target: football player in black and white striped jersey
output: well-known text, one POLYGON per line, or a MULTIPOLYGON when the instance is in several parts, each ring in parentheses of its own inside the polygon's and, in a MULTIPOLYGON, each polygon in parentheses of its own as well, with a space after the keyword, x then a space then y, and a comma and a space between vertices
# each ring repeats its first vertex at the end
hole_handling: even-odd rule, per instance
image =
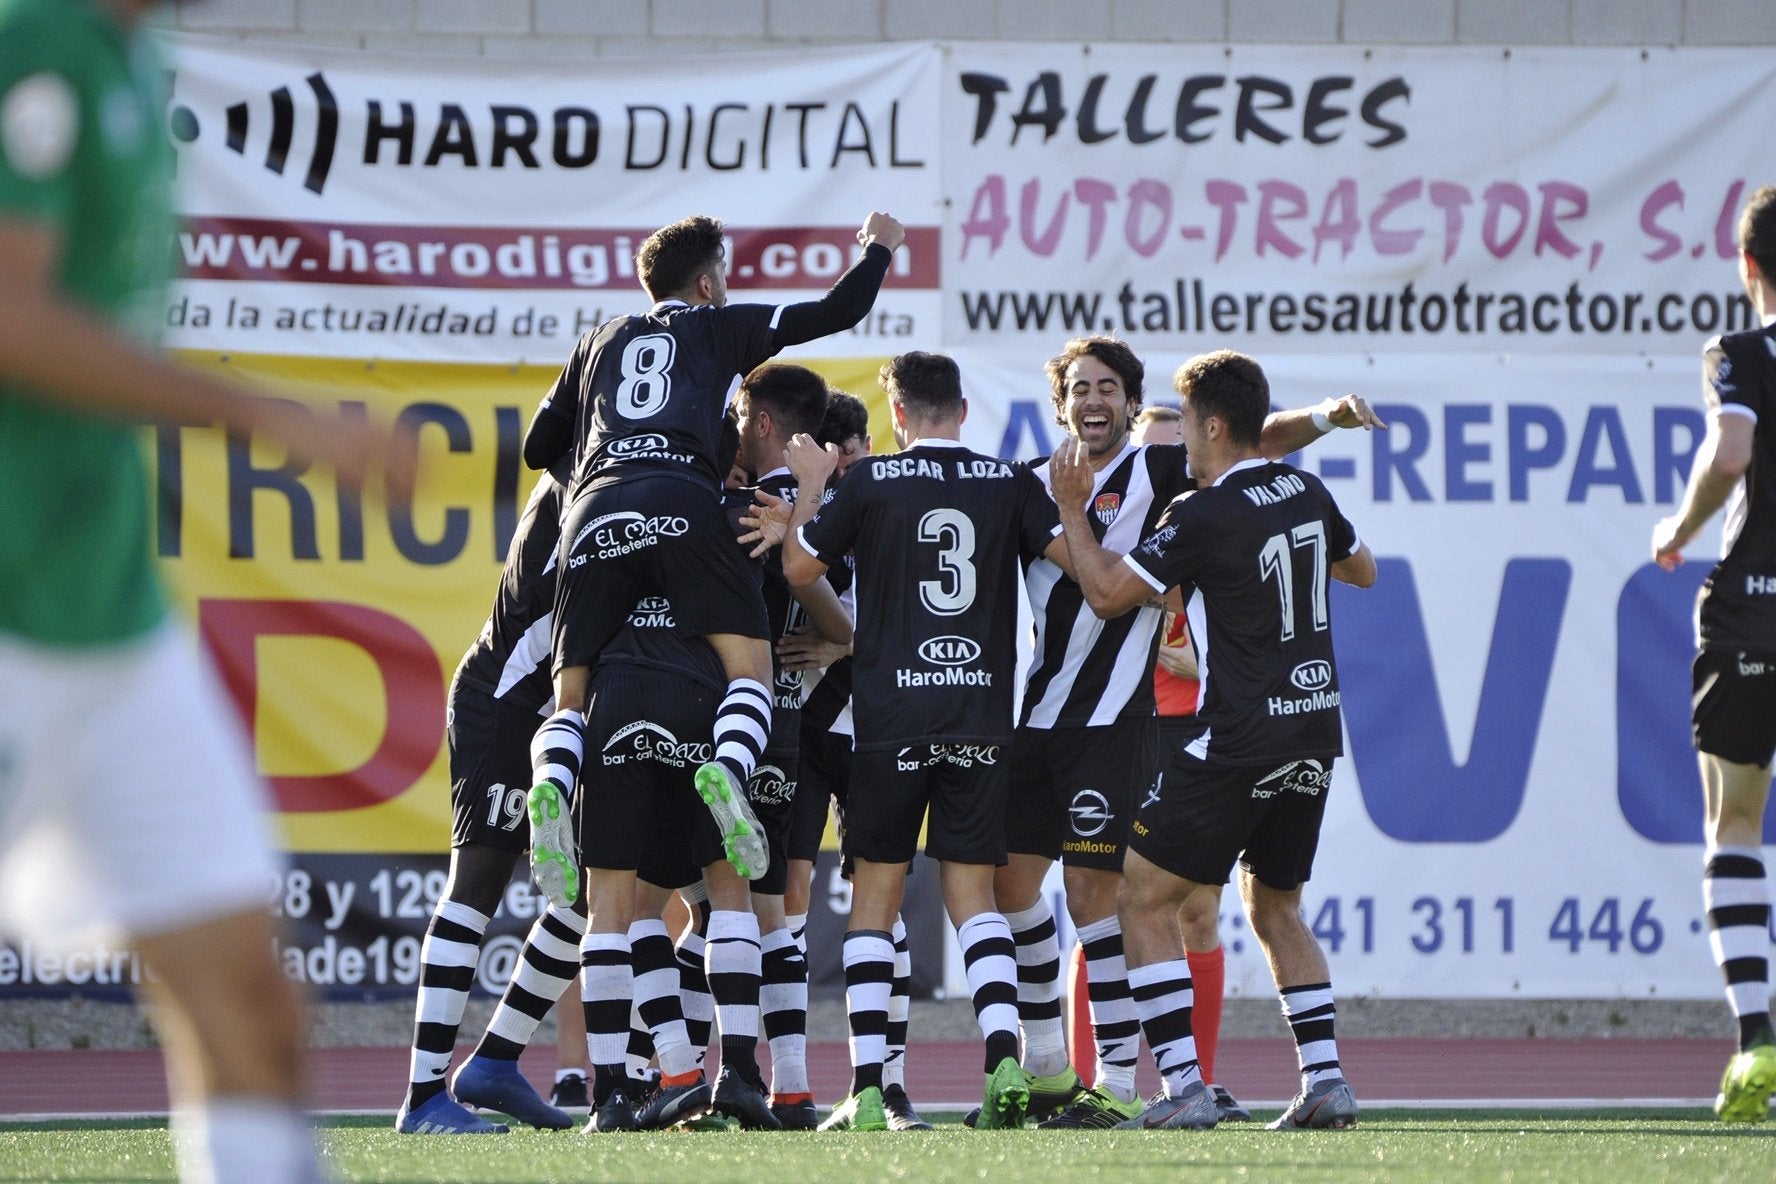
MULTIPOLYGON (((1009 861, 995 877, 995 896, 1017 939, 1025 1067, 1033 1079, 1032 1112, 1068 1108, 1054 1120, 1060 1126, 1098 1126, 1130 1116, 1136 1100, 1134 1077, 1139 1028, 1128 992, 1115 904, 1137 792, 1151 784, 1157 767, 1152 671, 1163 612, 1156 601, 1103 621, 1094 616, 1077 583, 1050 561, 1039 559, 1026 565, 1026 580, 1034 617, 1035 648, 1012 752, 1012 786, 1006 814, 1009 861), (1068 911, 1087 955, 1087 971, 1099 1057, 1096 1088, 1087 1092, 1067 1063, 1060 1010, 1060 956, 1054 920, 1040 886, 1055 859, 1063 860, 1068 911)), ((1082 444, 1094 479, 1087 515, 1096 539, 1111 552, 1130 552, 1174 498, 1194 488, 1182 445, 1137 446, 1130 441, 1130 423, 1143 407, 1144 364, 1126 343, 1104 335, 1072 339, 1046 366, 1056 421, 1082 444)), ((1335 429, 1383 426, 1363 399, 1350 394, 1312 407, 1269 415, 1261 444, 1265 456, 1282 457, 1335 429)), ((1050 469, 1039 461, 1035 469, 1047 485, 1050 469)))
POLYGON ((1200 656, 1201 690, 1194 737, 1167 760, 1133 820, 1117 906, 1125 936, 1130 990, 1165 1083, 1164 1097, 1117 1126, 1194 1129, 1216 1125, 1220 1112, 1199 1071, 1191 1022, 1194 991, 1177 919, 1184 902, 1224 884, 1236 863, 1250 924, 1270 965, 1296 1040, 1303 1090, 1275 1127, 1342 1127, 1354 1124, 1358 1106, 1340 1069, 1333 1029, 1333 995, 1325 957, 1300 914, 1301 888, 1311 874, 1334 758, 1342 754, 1338 683, 1332 644, 1329 578, 1366 588, 1376 579, 1375 560, 1317 476, 1265 458, 1261 441, 1269 399, 1268 382, 1254 360, 1226 349, 1192 359, 1176 374, 1190 468, 1200 487, 1167 506, 1154 530, 1126 555, 1102 547, 1089 513, 1094 484, 1087 443, 1069 440, 1053 459, 1051 480, 1079 585, 1094 614, 1111 620, 1158 596, 1180 590, 1200 656))

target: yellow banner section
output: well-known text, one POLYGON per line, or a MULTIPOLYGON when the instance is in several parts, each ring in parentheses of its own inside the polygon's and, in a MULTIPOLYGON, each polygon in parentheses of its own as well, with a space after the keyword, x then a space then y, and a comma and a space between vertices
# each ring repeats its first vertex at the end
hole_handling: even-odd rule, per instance
MULTIPOLYGON (((557 371, 551 367, 469 365, 186 353, 186 362, 228 373, 259 390, 313 406, 378 417, 410 434, 420 452, 420 481, 411 502, 390 503, 372 488, 360 497, 340 492, 330 473, 290 465, 276 446, 229 439, 214 429, 162 429, 151 440, 159 472, 159 551, 168 583, 209 646, 252 737, 259 769, 276 792, 286 846, 293 852, 429 852, 449 847, 450 809, 444 729, 447 680, 488 614, 511 533, 535 478, 519 459, 523 432, 557 371)), ((879 445, 891 441, 885 402, 875 383, 878 359, 797 360, 870 403, 872 430, 879 445)))

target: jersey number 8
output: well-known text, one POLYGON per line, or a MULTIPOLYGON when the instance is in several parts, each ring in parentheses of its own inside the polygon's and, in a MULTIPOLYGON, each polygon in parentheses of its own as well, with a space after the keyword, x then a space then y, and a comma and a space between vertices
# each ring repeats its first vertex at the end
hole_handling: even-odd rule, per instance
POLYGON ((669 371, 675 358, 676 340, 668 334, 650 334, 632 338, 625 347, 621 359, 621 381, 616 392, 617 408, 625 418, 635 420, 648 418, 660 412, 669 401, 671 381, 669 371))

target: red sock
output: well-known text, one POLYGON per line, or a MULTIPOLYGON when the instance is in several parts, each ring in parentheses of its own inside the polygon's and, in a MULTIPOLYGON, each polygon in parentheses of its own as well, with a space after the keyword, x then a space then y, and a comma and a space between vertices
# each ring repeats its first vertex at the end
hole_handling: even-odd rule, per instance
POLYGON ((1194 997, 1192 1025, 1202 1076, 1205 1082, 1215 1083, 1215 1063, 1222 1013, 1225 970, 1225 949, 1218 945, 1214 950, 1203 952, 1187 951, 1187 959, 1193 982, 1194 997))

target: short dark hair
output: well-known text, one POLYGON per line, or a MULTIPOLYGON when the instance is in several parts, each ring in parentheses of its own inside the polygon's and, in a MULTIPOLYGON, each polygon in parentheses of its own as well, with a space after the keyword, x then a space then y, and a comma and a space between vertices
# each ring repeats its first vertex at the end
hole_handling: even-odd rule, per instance
POLYGON ((681 294, 702 274, 719 267, 723 250, 723 225, 720 220, 704 215, 696 215, 660 228, 646 238, 636 254, 636 271, 643 288, 652 299, 659 300, 681 294))
POLYGON ((911 351, 891 358, 880 370, 878 380, 886 395, 921 418, 947 418, 959 412, 963 398, 959 368, 954 359, 949 356, 921 351, 911 351))
POLYGON ((1259 444, 1265 418, 1269 412, 1269 391, 1267 379, 1255 359, 1232 350, 1222 349, 1191 358, 1181 366, 1174 376, 1173 385, 1177 392, 1192 405, 1198 419, 1220 416, 1226 424, 1233 443, 1253 449, 1259 444))
POLYGON ((1143 402, 1144 365, 1126 342, 1106 335, 1089 335, 1067 341, 1062 352, 1044 365, 1050 381, 1055 423, 1066 426, 1063 410, 1067 396, 1067 368, 1082 357, 1093 356, 1118 375, 1130 402, 1137 405, 1143 402))
POLYGON ((866 438, 869 434, 869 410, 864 401, 859 397, 844 391, 833 389, 828 391, 826 410, 815 438, 821 444, 841 445, 853 438, 866 438))
POLYGON ((764 407, 779 424, 784 436, 814 432, 820 425, 827 409, 827 387, 825 379, 806 367, 789 363, 768 362, 755 367, 743 380, 741 390, 752 404, 764 407))
POLYGON ((1755 191, 1747 201, 1738 224, 1738 238, 1741 249, 1751 255, 1765 281, 1776 286, 1776 185, 1764 185, 1755 191))

